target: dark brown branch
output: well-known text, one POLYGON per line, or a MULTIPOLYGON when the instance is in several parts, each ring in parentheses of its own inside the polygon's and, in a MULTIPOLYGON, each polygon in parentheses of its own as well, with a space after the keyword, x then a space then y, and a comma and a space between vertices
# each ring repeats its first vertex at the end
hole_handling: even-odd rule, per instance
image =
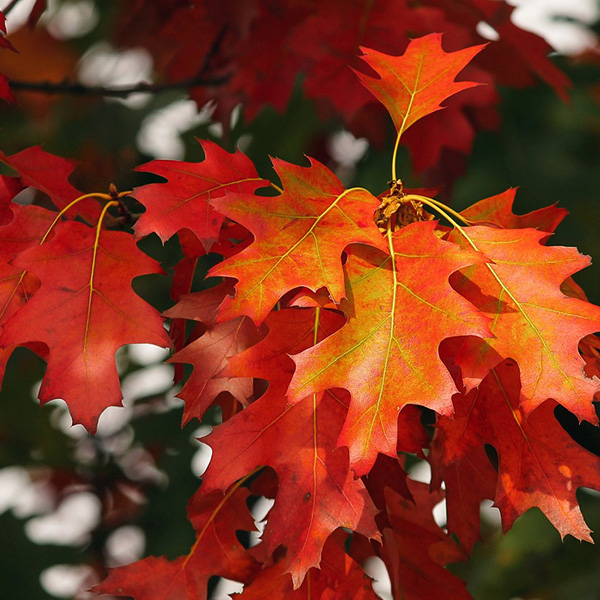
POLYGON ((125 98, 132 94, 139 93, 149 93, 153 94, 178 89, 189 89, 199 86, 216 86, 225 83, 231 77, 227 75, 222 77, 193 78, 172 82, 153 84, 142 82, 130 86, 116 87, 92 86, 66 81, 59 82, 43 81, 31 81, 13 80, 9 82, 11 89, 48 94, 64 94, 84 96, 99 96, 125 98))
POLYGON ((19 1, 20 0, 12 0, 12 2, 2 11, 5 16, 9 16, 8 15, 16 5, 19 1))

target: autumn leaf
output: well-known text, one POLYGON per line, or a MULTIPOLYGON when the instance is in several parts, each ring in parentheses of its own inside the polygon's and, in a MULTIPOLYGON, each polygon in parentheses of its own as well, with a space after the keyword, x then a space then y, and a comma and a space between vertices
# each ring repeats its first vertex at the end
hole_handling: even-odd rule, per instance
POLYGON ((40 207, 33 206, 25 207, 13 203, 9 209, 12 216, 10 222, 0 227, 0 254, 5 262, 0 263, 0 326, 22 306, 26 303, 39 287, 39 280, 36 276, 10 263, 28 248, 38 246, 42 238, 48 231, 55 217, 54 213, 40 207))
POLYGON ((505 229, 516 229, 533 228, 552 233, 569 212, 563 208, 559 208, 556 204, 533 211, 525 215, 517 215, 512 212, 512 208, 516 193, 516 188, 510 188, 504 192, 484 199, 472 205, 460 213, 465 218, 472 222, 483 224, 493 224, 505 229))
POLYGON ((385 492, 389 525, 383 529, 384 543, 382 555, 390 576, 394 598, 405 600, 420 600, 424 598, 442 598, 450 600, 470 600, 471 597, 462 581, 444 567, 449 563, 464 560, 465 556, 458 547, 453 539, 436 524, 432 516, 433 507, 444 498, 439 492, 431 492, 426 484, 409 480, 410 489, 414 501, 405 498, 388 488, 385 492))
POLYGON ((339 529, 330 537, 325 544, 319 569, 310 569, 301 587, 295 590, 290 576, 285 569, 285 560, 281 559, 274 565, 261 570, 249 586, 245 586, 239 600, 263 600, 267 597, 271 600, 311 600, 317 598, 332 600, 377 600, 378 596, 374 593, 371 580, 360 567, 344 550, 344 543, 347 536, 339 529))
POLYGON ((24 189, 19 177, 13 177, 2 175, 0 177, 0 225, 5 225, 13 218, 12 201, 15 196, 24 189))
POLYGON ((268 389, 262 397, 264 402, 278 401, 286 395, 296 365, 289 355, 303 351, 329 336, 344 324, 345 318, 336 311, 316 309, 287 308, 269 313, 264 324, 268 329, 268 333, 263 340, 242 352, 230 358, 227 365, 219 375, 223 377, 251 377, 268 381, 268 389))
POLYGON ((510 529, 516 518, 532 507, 538 507, 563 537, 569 534, 581 540, 592 542, 589 529, 584 521, 576 496, 577 489, 583 486, 600 490, 600 459, 576 443, 559 424, 554 414, 557 403, 549 399, 527 415, 523 407, 517 363, 509 358, 489 373, 478 388, 465 395, 457 395, 453 398, 455 407, 454 419, 441 418, 437 426, 436 436, 441 447, 444 465, 462 461, 471 448, 489 443, 498 451, 498 482, 495 494, 495 505, 500 509, 504 533, 510 529))
MULTIPOLYGON (((30 186, 46 194, 58 209, 64 209, 69 203, 83 195, 79 190, 69 183, 68 179, 77 165, 75 161, 63 158, 46 152, 38 145, 9 156, 0 151, 0 160, 18 173, 24 186, 30 186)), ((101 213, 101 206, 93 197, 79 202, 65 214, 67 218, 74 218, 79 215, 90 223, 96 223, 101 213)))
MULTIPOLYGON (((541 242, 548 234, 534 229, 508 230, 478 226, 468 228, 467 234, 473 244, 491 260, 493 264, 472 266, 453 276, 451 282, 455 289, 492 319, 491 330, 493 335, 484 340, 469 337, 454 361, 460 366, 467 389, 471 389, 494 367, 505 358, 513 358, 518 362, 521 373, 523 407, 528 413, 549 398, 553 398, 581 419, 598 422, 591 400, 600 389, 600 379, 587 377, 584 371, 584 361, 578 353, 578 344, 583 337, 600 330, 600 308, 582 300, 566 296, 559 287, 568 277, 589 265, 589 259, 572 248, 543 246, 541 242)), ((471 246, 460 233, 454 231, 453 236, 465 248, 471 246)))
MULTIPOLYGON (((0 11, 0 48, 15 51, 17 51, 12 44, 7 38, 6 19, 4 14, 0 11)), ((2 73, 0 73, 0 98, 1 98, 8 102, 15 102, 15 98, 8 83, 9 79, 2 73)))
POLYGON ((434 439, 434 444, 427 458, 432 467, 432 485, 433 489, 440 489, 443 480, 446 496, 446 505, 447 521, 446 525, 448 532, 457 536, 466 552, 471 553, 476 542, 481 539, 481 521, 480 517, 481 503, 485 500, 492 500, 495 496, 498 475, 487 456, 483 446, 479 445, 469 449, 461 460, 446 464, 443 460, 442 436, 438 435, 434 439))
POLYGON ((246 504, 248 493, 246 489, 237 487, 226 493, 198 494, 193 497, 188 506, 188 516, 197 533, 195 542, 188 555, 172 560, 162 557, 151 556, 125 566, 112 569, 108 577, 91 590, 97 593, 121 596, 133 596, 137 600, 207 600, 207 581, 213 576, 220 576, 243 582, 248 580, 258 565, 236 539, 235 530, 254 531, 254 523, 246 504))
POLYGON ((349 468, 348 455, 346 448, 336 448, 336 441, 346 413, 346 405, 343 398, 328 392, 308 397, 294 405, 287 405, 285 398, 272 399, 268 402, 260 399, 214 430, 203 442, 213 448, 213 458, 204 476, 203 485, 204 490, 223 489, 258 466, 271 466, 278 475, 279 487, 274 507, 269 514, 267 527, 263 535, 264 552, 272 553, 281 543, 287 548, 286 571, 291 572, 295 589, 301 585, 308 570, 319 565, 323 546, 329 535, 339 527, 347 527, 370 537, 377 535, 374 520, 375 510, 361 481, 355 479, 349 468))
POLYGON ((444 51, 441 44, 441 34, 430 34, 412 41, 402 56, 390 56, 372 49, 362 48, 364 55, 362 59, 378 74, 379 79, 356 72, 361 81, 382 103, 390 114, 398 133, 401 134, 417 121, 430 114, 443 108, 440 104, 447 98, 465 89, 478 85, 473 82, 455 82, 456 75, 486 46, 480 45, 449 53, 444 51))
POLYGON ((448 280, 450 274, 466 265, 485 261, 483 257, 471 251, 465 251, 435 237, 435 222, 421 222, 408 225, 394 234, 390 242, 391 257, 374 249, 353 247, 345 267, 348 300, 341 303, 341 308, 348 316, 348 324, 319 344, 293 357, 297 367, 289 392, 290 401, 295 402, 312 393, 334 387, 346 388, 352 396, 348 415, 338 443, 349 447, 352 467, 358 476, 367 473, 375 461, 378 452, 396 456, 398 412, 407 404, 426 406, 442 414, 452 413, 451 397, 456 390, 453 380, 439 357, 438 348, 444 338, 461 335, 485 336, 488 321, 451 289, 448 280))
POLYGON ((273 158, 273 165, 282 182, 283 194, 273 197, 261 196, 227 197, 210 202, 216 209, 249 229, 256 241, 243 251, 212 268, 208 275, 232 277, 238 280, 236 297, 225 301, 220 310, 220 318, 230 318, 246 314, 259 325, 279 299, 289 290, 303 286, 315 292, 324 285, 337 303, 345 293, 341 258, 343 251, 349 243, 363 243, 387 250, 387 244, 373 223, 373 213, 380 202, 364 189, 345 190, 335 175, 322 164, 312 159, 310 167, 301 167, 273 158))
MULTIPOLYGON (((37 246, 48 231, 55 217, 54 213, 40 207, 32 206, 25 207, 15 204, 6 204, 10 220, 4 225, 0 227, 0 255, 4 261, 0 263, 0 328, 39 290, 40 282, 37 276, 11 263, 22 252, 28 248, 37 246)), ((10 345, 0 350, 0 382, 3 378, 7 362, 15 347, 10 345)), ((14 180, 9 179, 8 185, 12 191, 19 191, 14 186, 14 180)), ((34 349, 40 351, 39 347, 34 349)))
POLYGON ((115 351, 127 343, 150 343, 168 348, 170 343, 158 312, 135 294, 131 287, 131 280, 139 275, 162 272, 157 263, 138 250, 131 236, 123 232, 95 230, 81 223, 72 221, 59 223, 51 240, 22 252, 14 262, 16 266, 34 274, 41 280, 40 290, 5 324, 1 339, 2 346, 19 345, 31 342, 43 342, 49 349, 48 367, 38 396, 43 403, 56 398, 63 398, 69 406, 74 422, 81 423, 90 431, 94 431, 100 414, 106 407, 119 404, 122 397, 115 362, 115 351))
POLYGON ((244 316, 208 327, 206 331, 200 338, 189 343, 181 350, 174 354, 170 362, 193 364, 194 370, 178 396, 186 402, 183 417, 183 425, 193 418, 201 419, 204 413, 221 392, 228 392, 242 404, 247 404, 253 390, 252 380, 248 378, 240 378, 218 377, 219 373, 226 367, 229 358, 244 350, 258 341, 266 332, 259 332, 252 322, 244 316))
POLYGON ((146 207, 146 211, 138 220, 135 226, 136 237, 141 238, 155 232, 164 243, 181 229, 189 229, 197 236, 207 251, 218 239, 224 217, 211 206, 209 200, 228 194, 237 197, 251 195, 257 188, 270 185, 269 182, 259 177, 252 163, 242 152, 228 153, 215 143, 207 140, 199 140, 205 154, 205 160, 200 163, 194 163, 171 160, 155 160, 137 168, 137 171, 153 173, 166 179, 167 183, 155 183, 136 188, 132 194, 136 199, 146 207))

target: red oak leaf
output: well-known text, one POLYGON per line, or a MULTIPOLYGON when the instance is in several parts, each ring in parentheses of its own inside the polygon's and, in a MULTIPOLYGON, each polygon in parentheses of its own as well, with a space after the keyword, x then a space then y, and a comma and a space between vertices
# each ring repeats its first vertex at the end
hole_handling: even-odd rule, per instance
POLYGON ((172 357, 169 362, 193 364, 194 370, 178 396, 186 402, 183 417, 183 425, 193 418, 200 419, 221 392, 228 392, 242 404, 247 404, 253 390, 253 381, 249 378, 239 378, 217 377, 227 364, 228 359, 255 343, 261 336, 252 322, 243 316, 211 327, 198 339, 190 343, 172 357))
POLYGON ((324 547, 319 569, 309 569, 301 588, 294 590, 291 577, 285 570, 285 560, 280 560, 274 566, 261 570, 251 584, 245 587, 240 600, 313 600, 318 598, 324 600, 377 600, 378 597, 373 590, 371 580, 360 567, 344 550, 345 534, 339 529, 329 537, 324 547))
POLYGON ((202 441, 213 448, 213 458, 203 478, 203 488, 209 491, 216 488, 223 489, 258 466, 267 464, 275 470, 280 481, 274 508, 269 514, 268 522, 263 538, 266 552, 271 553, 280 545, 287 546, 286 571, 291 573, 295 589, 300 586, 308 570, 319 565, 323 546, 329 535, 339 527, 347 527, 370 537, 377 535, 374 521, 375 509, 362 482, 355 479, 349 468, 347 449, 341 448, 335 449, 338 435, 346 413, 345 399, 330 392, 320 395, 313 395, 294 405, 286 405, 285 398, 272 399, 268 402, 260 399, 219 427, 202 441))
MULTIPOLYGON (((200 258, 206 256, 206 250, 196 235, 188 229, 184 229, 177 232, 184 257, 173 268, 174 273, 171 288, 171 297, 181 303, 179 308, 184 309, 183 303, 190 302, 196 306, 190 306, 190 310, 202 310, 202 315, 192 313, 186 309, 188 316, 207 325, 215 323, 218 305, 222 302, 224 295, 219 292, 215 299, 214 314, 209 317, 205 310, 212 310, 206 306, 201 309, 190 294, 196 277, 200 258)), ((218 242, 211 247, 211 251, 226 256, 232 256, 251 243, 251 236, 245 228, 233 222, 228 222, 222 226, 218 242)), ((186 338, 186 319, 173 316, 169 332, 176 350, 183 348, 186 338)), ((183 364, 175 364, 175 381, 183 380, 183 364)), ((231 290, 226 293, 233 296, 233 280, 229 279, 225 285, 231 290)), ((206 304, 205 300, 201 300, 201 304, 206 304)))
POLYGON ((163 557, 149 557, 125 566, 111 569, 109 576, 91 590, 97 593, 121 596, 134 596, 136 600, 207 600, 207 581, 213 576, 220 576, 243 582, 247 581, 258 565, 239 543, 235 535, 235 529, 250 531, 254 530, 254 522, 246 504, 247 490, 236 487, 224 495, 218 492, 193 496, 188 507, 188 515, 197 533, 196 540, 188 555, 171 561, 163 557))
MULTIPOLYGON (((469 337, 454 361, 460 366, 467 389, 477 385, 490 369, 507 357, 517 360, 521 371, 523 407, 528 413, 549 398, 554 399, 582 419, 598 421, 591 401, 600 388, 600 379, 587 377, 584 371, 584 361, 578 351, 578 344, 583 337, 600 330, 600 308, 582 300, 565 296, 559 286, 574 273, 589 265, 589 258, 579 254, 575 248, 542 246, 541 242, 548 234, 534 229, 507 230, 478 226, 468 228, 467 233, 472 243, 494 263, 473 266, 452 277, 451 282, 454 288, 484 313, 492 317, 491 336, 484 341, 469 337)), ((471 246, 460 233, 454 232, 453 237, 465 247, 471 246)))
POLYGON ((398 57, 390 56, 368 48, 363 48, 363 59, 380 77, 376 78, 357 72, 358 76, 364 85, 379 99, 389 112, 398 132, 402 133, 417 121, 425 116, 442 109, 441 102, 460 91, 479 85, 473 82, 455 82, 456 75, 486 46, 480 45, 449 53, 443 51, 441 43, 441 34, 430 34, 412 41, 403 55, 398 57))
POLYGON ((556 66, 549 57, 553 49, 543 38, 532 32, 523 30, 516 25, 511 18, 514 6, 504 2, 490 2, 486 0, 466 0, 448 3, 444 0, 426 0, 429 5, 437 6, 444 11, 446 17, 468 31, 475 32, 481 23, 491 27, 497 34, 498 39, 490 42, 487 50, 479 58, 478 62, 492 73, 499 84, 519 87, 536 84, 534 73, 551 86, 564 101, 567 97, 566 90, 570 83, 565 73, 556 66))
POLYGON ((554 232, 556 228, 568 213, 564 208, 557 208, 556 204, 533 211, 525 215, 517 215, 512 212, 512 208, 516 193, 516 188, 511 188, 502 193, 479 201, 461 212, 462 216, 473 222, 490 223, 506 229, 515 229, 534 228, 548 232, 554 232))
MULTIPOLYGON (((0 11, 0 48, 4 49, 8 49, 16 52, 16 50, 12 44, 7 38, 6 19, 4 14, 0 11)), ((8 84, 9 80, 4 74, 0 73, 0 97, 8 102, 15 102, 16 100, 8 84)))
POLYGON ((476 9, 475 19, 484 21, 491 25, 496 31, 499 39, 490 45, 489 56, 482 56, 482 63, 493 68, 496 74, 496 78, 500 84, 519 86, 535 84, 534 74, 551 86, 564 101, 568 100, 567 90, 571 84, 566 74, 549 59, 549 55, 553 52, 553 48, 539 35, 516 26, 511 17, 514 7, 507 3, 501 2, 490 3, 485 0, 469 0, 469 4, 476 9))
POLYGON ((165 316, 173 318, 181 318, 194 320, 209 327, 215 324, 218 316, 218 309, 226 296, 230 296, 234 294, 234 282, 230 279, 225 279, 216 286, 194 293, 188 293, 180 297, 178 303, 164 313, 165 316))
MULTIPOLYGON (((58 209, 63 209, 71 202, 83 194, 69 183, 68 179, 76 166, 77 162, 45 152, 40 146, 28 148, 18 153, 8 156, 0 151, 0 160, 16 171, 19 175, 24 186, 30 186, 46 194, 58 209)), ((80 216, 90 223, 96 223, 101 211, 101 207, 97 200, 91 198, 80 201, 65 214, 66 218, 74 218, 80 216)))
POLYGON ((452 412, 451 397, 456 391, 455 384, 439 356, 438 347, 444 338, 461 335, 486 335, 488 321, 458 295, 453 293, 448 281, 450 274, 467 264, 480 263, 486 259, 476 253, 462 251, 455 245, 442 241, 435 236, 435 222, 412 223, 395 233, 390 243, 394 258, 373 249, 353 247, 345 267, 348 299, 340 305, 349 316, 347 325, 319 344, 293 357, 298 368, 290 385, 289 400, 295 402, 313 392, 334 387, 349 389, 352 396, 349 412, 338 444, 350 447, 351 464, 357 475, 368 473, 379 452, 396 457, 398 413, 406 404, 423 405, 444 414, 452 412))
POLYGON ((345 318, 335 311, 294 308, 288 308, 269 313, 264 323, 269 329, 267 336, 260 342, 229 360, 227 366, 220 374, 221 376, 244 377, 252 377, 266 380, 270 384, 267 391, 262 398, 263 402, 276 401, 285 396, 295 368, 295 364, 288 354, 294 354, 303 351, 330 335, 344 324, 345 318))
POLYGON ((0 228, 0 255, 6 262, 11 262, 22 252, 30 247, 39 245, 46 234, 50 232, 50 228, 56 217, 56 213, 34 205, 24 206, 15 203, 7 205, 10 212, 10 220, 0 228))
POLYGON ((7 224, 13 217, 13 211, 11 210, 13 198, 24 189, 19 177, 11 177, 2 175, 0 178, 0 225, 7 224))
MULTIPOLYGON (((408 478, 403 466, 403 458, 393 458, 383 454, 379 454, 373 467, 364 479, 368 491, 376 506, 381 510, 385 510, 386 506, 385 491, 388 487, 393 490, 405 498, 414 501, 412 494, 408 486, 408 478)), ((383 515, 379 515, 378 520, 382 519, 383 515)))
POLYGON ((494 446, 499 455, 498 480, 494 504, 500 509, 504 531, 509 530, 516 518, 532 507, 539 507, 563 537, 568 534, 582 540, 592 542, 589 529, 583 519, 576 495, 577 488, 584 486, 600 490, 600 459, 576 443, 559 424, 554 414, 557 403, 549 399, 527 415, 521 407, 523 403, 520 393, 519 368, 514 360, 506 360, 489 373, 478 388, 465 395, 454 396, 455 414, 453 419, 440 418, 436 433, 445 464, 464 460, 471 448, 488 443, 494 446))
POLYGON ((170 160, 156 160, 137 168, 137 171, 154 173, 167 179, 167 183, 155 183, 136 188, 133 193, 136 199, 146 207, 146 211, 139 219, 134 228, 138 239, 155 232, 164 242, 182 229, 189 229, 197 236, 207 250, 218 240, 223 217, 210 205, 209 200, 228 194, 236 198, 252 194, 257 188, 270 185, 269 182, 259 177, 251 161, 240 151, 230 154, 211 141, 199 141, 205 153, 205 160, 200 163, 193 163, 170 160))
POLYGON ((10 263, 22 252, 30 247, 39 245, 43 237, 48 232, 56 214, 45 209, 34 206, 25 207, 14 204, 9 206, 9 210, 12 217, 8 223, 0 228, 0 254, 5 262, 0 263, 0 325, 6 322, 39 288, 39 279, 34 275, 10 263))
POLYGON ((392 584, 393 597, 397 599, 410 600, 434 599, 463 600, 471 599, 464 583, 443 566, 449 563, 464 560, 464 555, 454 541, 435 522, 432 515, 433 507, 444 498, 439 492, 430 493, 427 485, 409 480, 409 486, 415 501, 408 500, 390 489, 386 490, 387 513, 390 527, 383 530, 384 543, 382 551, 382 557, 386 563, 392 584))
MULTIPOLYGON (((6 204, 10 220, 7 224, 0 227, 0 255, 5 262, 0 262, 0 329, 33 295, 39 289, 40 283, 38 277, 27 271, 10 263, 23 251, 30 247, 39 245, 42 238, 48 231, 55 217, 55 213, 39 207, 33 206, 24 207, 16 204, 6 204)), ((14 349, 13 345, 0 351, 0 380, 3 379, 6 364, 14 349)), ((11 178, 5 178, 10 180, 10 191, 19 191, 11 183, 15 181, 11 178)), ((39 347, 34 349, 40 351, 39 347)))
POLYGON ((63 222, 56 225, 53 239, 22 252, 14 262, 16 266, 31 272, 41 280, 41 289, 5 325, 1 340, 3 346, 20 345, 30 342, 41 342, 49 347, 48 367, 38 396, 42 402, 62 397, 69 406, 74 421, 94 432, 100 414, 106 407, 119 404, 122 397, 115 362, 115 351, 123 345, 130 343, 149 343, 166 347, 171 345, 158 312, 136 295, 131 288, 132 279, 142 274, 162 272, 158 264, 140 251, 128 233, 96 230, 78 222, 63 222))
POLYGON ((480 522, 480 512, 481 502, 487 499, 492 500, 495 495, 498 476, 481 445, 470 449, 461 460, 447 464, 443 462, 439 436, 434 438, 432 450, 428 456, 428 460, 432 466, 432 487, 440 488, 442 480, 445 485, 446 495, 447 529, 449 533, 457 535, 465 551, 470 554, 476 542, 481 539, 480 522))
POLYGON ((255 242, 240 253, 215 266, 208 274, 237 278, 237 297, 225 300, 220 312, 222 319, 246 314, 258 323, 262 322, 277 301, 289 290, 303 286, 315 291, 326 285, 334 301, 338 302, 345 292, 341 258, 344 247, 353 242, 368 244, 386 250, 387 244, 374 224, 373 213, 379 203, 368 191, 361 189, 345 190, 335 175, 321 163, 312 160, 309 168, 296 166, 274 158, 273 165, 283 184, 283 193, 277 197, 253 196, 231 196, 211 202, 218 210, 243 225, 255 235, 255 242))
POLYGON ((197 293, 184 296, 178 304, 165 313, 165 316, 198 320, 206 326, 205 332, 198 338, 173 355, 169 362, 193 364, 194 370, 179 395, 185 402, 183 424, 194 418, 200 419, 221 392, 228 392, 242 404, 246 404, 253 391, 252 379, 248 377, 242 378, 233 378, 220 376, 229 359, 259 341, 266 333, 265 329, 258 330, 249 318, 243 317, 215 324, 217 310, 225 297, 232 292, 233 286, 231 280, 226 280, 217 286, 197 293))

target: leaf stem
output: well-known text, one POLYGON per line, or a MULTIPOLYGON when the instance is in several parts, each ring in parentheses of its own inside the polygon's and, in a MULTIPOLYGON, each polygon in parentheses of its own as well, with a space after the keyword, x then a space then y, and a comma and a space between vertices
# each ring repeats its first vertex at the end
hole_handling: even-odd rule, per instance
POLYGON ((439 209, 446 212, 451 214, 458 219, 460 219, 464 224, 469 225, 473 223, 473 222, 466 218, 443 203, 436 200, 432 198, 427 197, 418 195, 409 194, 405 197, 409 198, 413 197, 423 202, 426 200, 434 205, 439 209))
POLYGON ((397 180, 396 164, 397 160, 397 156, 399 145, 401 135, 403 131, 399 131, 397 135, 393 151, 392 162, 392 180, 395 181, 397 180))
POLYGON ((96 230, 92 256, 92 262, 90 271, 88 303, 88 308, 87 312, 86 325, 84 335, 84 353, 87 353, 87 343, 91 318, 92 300, 94 291, 94 281, 100 234, 104 218, 108 210, 112 206, 118 206, 119 202, 116 200, 110 200, 103 208, 96 226, 96 230))
MULTIPOLYGON (((103 210, 99 221, 102 222, 106 211, 106 207, 117 204, 111 195, 103 193, 95 193, 90 193, 80 196, 71 202, 59 212, 54 220, 40 241, 40 246, 44 243, 53 228, 60 219, 69 209, 82 200, 89 198, 97 198, 110 201, 103 210)), ((121 192, 118 196, 128 195, 131 192, 121 192)))

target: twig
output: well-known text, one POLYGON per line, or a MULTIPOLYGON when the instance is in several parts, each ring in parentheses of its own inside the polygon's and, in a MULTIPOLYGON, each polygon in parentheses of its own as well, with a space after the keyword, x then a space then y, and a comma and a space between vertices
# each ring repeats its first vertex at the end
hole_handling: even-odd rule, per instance
POLYGON ((134 93, 149 93, 153 94, 176 89, 189 89, 200 86, 214 86, 223 84, 229 79, 230 75, 220 77, 204 78, 194 77, 179 81, 154 84, 142 82, 122 87, 88 86, 83 84, 66 81, 59 82, 10 80, 10 89, 50 94, 65 94, 85 96, 100 96, 125 98, 134 93))
POLYGON ((2 12, 5 16, 5 18, 9 14, 19 1, 20 0, 12 0, 12 1, 6 8, 2 10, 2 12))

